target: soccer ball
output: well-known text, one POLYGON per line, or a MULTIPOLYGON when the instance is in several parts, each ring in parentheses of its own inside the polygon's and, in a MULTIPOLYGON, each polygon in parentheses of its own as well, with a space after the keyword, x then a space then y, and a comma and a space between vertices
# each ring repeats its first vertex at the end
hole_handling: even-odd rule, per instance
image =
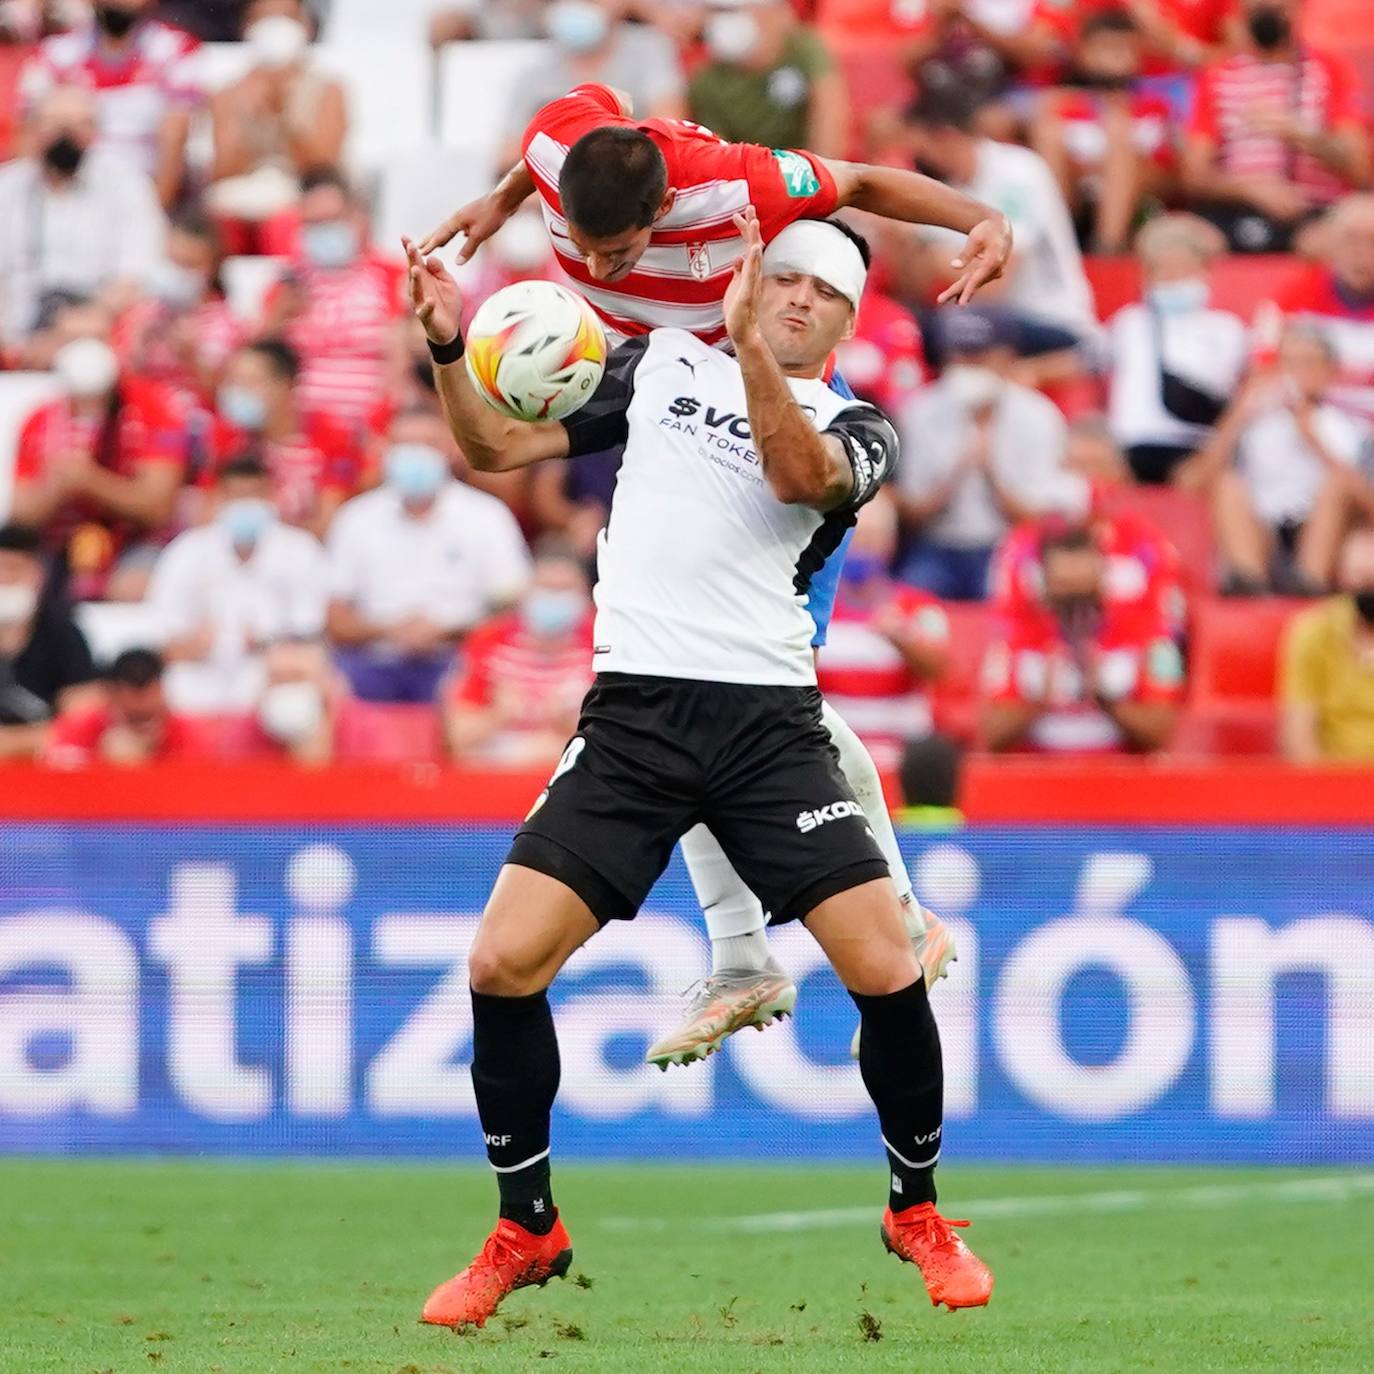
POLYGON ((560 284, 542 280, 516 282, 490 296, 477 311, 466 336, 465 355, 468 374, 476 390, 490 406, 508 417, 527 421, 558 420, 574 412, 591 397, 603 377, 608 347, 603 327, 585 299, 560 284))

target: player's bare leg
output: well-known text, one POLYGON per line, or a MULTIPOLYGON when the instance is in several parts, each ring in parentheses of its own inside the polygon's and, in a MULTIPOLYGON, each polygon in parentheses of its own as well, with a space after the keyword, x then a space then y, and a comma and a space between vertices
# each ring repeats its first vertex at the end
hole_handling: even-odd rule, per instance
POLYGON ((891 1171, 889 1205, 880 1225, 884 1244, 891 1253, 918 1266, 932 1304, 954 1308, 986 1305, 994 1280, 986 1265, 966 1246, 955 1230, 969 1223, 948 1221, 937 1211, 934 1170, 939 1157, 942 1133, 943 1070, 938 1030, 930 1010, 927 987, 901 919, 899 902, 890 882, 881 880, 861 885, 822 902, 804 920, 859 1008, 861 1017, 860 1070, 878 1114, 891 1171))
POLYGON ((497 1174, 501 1202, 499 1222, 469 1266, 434 1290, 424 1305, 421 1321, 458 1328, 483 1325, 510 1292, 566 1275, 572 1259, 571 1241, 552 1200, 549 1160, 549 1119, 559 1080, 558 1045, 545 989, 570 955, 599 928, 585 902, 559 881, 530 869, 507 863, 498 877, 469 956, 474 1018, 473 1080, 489 1158, 497 1174))
POLYGON ((793 1011, 797 991, 789 975, 770 955, 765 934, 766 918, 761 903, 738 875, 716 839, 704 825, 698 825, 682 837, 680 845, 711 939, 712 971, 694 990, 681 1022, 647 1049, 646 1059, 665 1070, 672 1064, 686 1064, 706 1057, 719 1048, 730 1034, 752 1024, 760 1029, 793 1011))

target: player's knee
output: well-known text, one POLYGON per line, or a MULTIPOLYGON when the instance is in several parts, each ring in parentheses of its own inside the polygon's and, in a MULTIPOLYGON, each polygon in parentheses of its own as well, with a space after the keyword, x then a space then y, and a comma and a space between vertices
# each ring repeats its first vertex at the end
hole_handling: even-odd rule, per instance
POLYGON ((849 991, 868 996, 883 996, 905 989, 922 977, 921 967, 909 943, 873 950, 873 957, 863 957, 853 960, 842 979, 849 991))
POLYGON ((498 938, 485 938, 480 930, 470 950, 468 962, 470 984, 474 992, 492 996, 519 997, 541 991, 548 983, 540 962, 498 938))

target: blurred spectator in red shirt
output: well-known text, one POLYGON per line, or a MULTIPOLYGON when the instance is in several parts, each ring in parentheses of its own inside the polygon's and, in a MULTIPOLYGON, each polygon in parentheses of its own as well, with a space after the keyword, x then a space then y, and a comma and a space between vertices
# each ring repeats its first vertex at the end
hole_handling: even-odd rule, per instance
POLYGON ((914 315, 901 302, 884 293, 873 283, 878 274, 872 271, 858 312, 853 335, 836 348, 836 368, 856 394, 870 401, 891 416, 906 406, 928 377, 920 327, 914 315))
POLYGON ((1373 430, 1370 423, 1333 404, 1332 393, 1338 373, 1334 348, 1322 333, 1293 325, 1281 341, 1277 372, 1254 377, 1235 399, 1195 466, 1195 481, 1211 494, 1220 552, 1229 573, 1230 591, 1258 595, 1270 590, 1302 595, 1318 595, 1330 586, 1341 541, 1353 517, 1374 518, 1374 486, 1358 465, 1373 430))
POLYGON ((40 407, 25 420, 18 442, 13 503, 14 519, 42 530, 48 550, 64 558, 73 601, 109 594, 125 599, 142 597, 142 580, 118 593, 111 581, 121 557, 143 564, 138 546, 165 542, 188 463, 187 417, 172 393, 159 383, 121 372, 110 340, 108 318, 98 311, 82 310, 82 332, 61 345, 52 364, 69 395, 40 407))
POLYGON ((1140 88, 1145 54, 1143 36, 1130 14, 1123 10, 1107 10, 1090 16, 1081 27, 1073 53, 1072 66, 1063 87, 1044 94, 1032 128, 1032 145, 1055 171, 1074 217, 1080 241, 1093 252, 1112 254, 1122 252, 1144 199, 1167 196, 1175 162, 1169 101, 1162 95, 1140 88))
POLYGON ((1158 484, 1174 480, 1207 439, 1244 373, 1251 345, 1245 323, 1234 313, 1212 307, 1208 272, 1213 261, 1225 252, 1225 240, 1216 227, 1190 214, 1168 214, 1151 219, 1137 235, 1136 246, 1145 285, 1144 300, 1121 308, 1107 324, 1111 431, 1125 450, 1136 479, 1143 483, 1158 484))
POLYGON ((1240 28, 1236 16, 1238 0, 1036 0, 1033 36, 1051 55, 1047 61, 1065 63, 1086 26, 1097 16, 1110 11, 1128 12, 1146 41, 1146 72, 1152 75, 1195 68, 1210 60, 1222 58, 1233 45, 1240 28))
POLYGON ((1302 45, 1296 32, 1301 0, 1240 0, 1245 26, 1245 50, 1202 69, 1184 155, 1184 183, 1198 210, 1224 230, 1232 247, 1241 252, 1286 252, 1302 225, 1349 190, 1370 184, 1370 145, 1356 75, 1343 57, 1302 45))
POLYGON ((211 104, 215 153, 204 201, 215 215, 231 222, 226 228, 237 252, 266 251, 258 233, 259 226, 292 210, 299 202, 303 175, 340 164, 348 131, 347 96, 341 81, 325 74, 311 61, 312 19, 302 0, 253 0, 244 11, 242 37, 254 63, 245 75, 216 94, 211 104))
POLYGON ((198 68, 198 44, 190 35, 150 17, 154 0, 95 0, 92 20, 70 32, 46 39, 24 73, 21 90, 26 104, 37 100, 58 85, 82 85, 94 92, 100 108, 100 147, 116 152, 154 179, 162 204, 169 207, 178 199, 185 173, 185 151, 192 115, 202 99, 198 68))
POLYGON ((198 209, 182 210, 171 222, 165 260, 154 270, 152 294, 139 300, 120 316, 115 333, 115 345, 124 366, 139 376, 162 383, 172 391, 188 412, 200 410, 203 429, 220 378, 231 354, 242 341, 243 328, 226 301, 220 276, 223 259, 218 236, 212 222, 198 209))
POLYGON ((1332 208, 1321 230, 1322 262, 1308 265, 1257 312, 1254 329, 1259 362, 1272 362, 1287 323, 1294 323, 1318 329, 1334 344, 1341 375, 1331 397, 1339 404, 1374 420, 1374 195, 1364 194, 1347 197, 1332 208))
POLYGON ((323 536, 340 505, 358 488, 363 458, 355 431, 338 423, 333 416, 307 409, 297 383, 300 362, 293 348, 278 340, 262 339, 243 346, 231 357, 217 394, 218 415, 211 434, 211 481, 214 467, 248 452, 260 458, 272 476, 272 500, 284 520, 323 536))
POLYGON ((897 767, 906 743, 929 736, 933 727, 928 686, 946 671, 949 642, 949 620, 936 597, 895 581, 889 572, 897 547, 897 511, 890 497, 881 496, 862 510, 844 564, 826 644, 818 653, 818 684, 829 702, 864 741, 881 769, 897 767))
POLYGON ((1170 624, 1150 598, 1115 600, 1108 596, 1109 561, 1090 528, 1053 519, 1041 525, 1038 554, 1040 597, 1035 601, 999 602, 999 635, 987 652, 983 673, 982 735, 986 747, 999 752, 1026 748, 1054 752, 1156 751, 1167 745, 1185 687, 1183 661, 1170 624))
POLYGON ((212 757, 216 752, 213 734, 206 723, 174 714, 169 708, 162 687, 163 662, 159 654, 149 649, 127 649, 116 657, 105 676, 105 705, 61 714, 53 725, 44 760, 53 767, 72 768, 99 762, 130 767, 171 760, 194 760, 212 757))
POLYGON ((345 425, 363 426, 386 394, 389 375, 404 366, 404 340, 399 326, 408 312, 404 297, 404 268, 369 249, 367 217, 343 176, 334 170, 317 170, 303 178, 299 250, 289 275, 270 292, 264 313, 263 332, 283 335, 301 358, 299 401, 305 411, 325 413, 345 425))
POLYGON ((461 671, 455 678, 444 703, 446 737, 454 759, 514 768, 550 766, 557 759, 575 730, 581 701, 592 684, 593 612, 586 571, 571 553, 553 547, 536 556, 532 582, 515 609, 476 629, 465 646, 461 671))

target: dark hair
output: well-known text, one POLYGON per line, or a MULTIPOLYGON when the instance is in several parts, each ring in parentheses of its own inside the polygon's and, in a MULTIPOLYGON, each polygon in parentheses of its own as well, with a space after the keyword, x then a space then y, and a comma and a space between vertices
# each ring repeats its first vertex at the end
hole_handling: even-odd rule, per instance
POLYGON ((38 559, 42 557, 42 540, 40 532, 32 527, 15 523, 8 523, 0 527, 0 552, 16 553, 38 559))
POLYGON ((1079 32, 1079 41, 1084 41, 1100 33, 1112 33, 1138 35, 1140 30, 1131 14, 1123 9, 1109 9, 1093 13, 1083 20, 1079 32))
POLYGON ((653 224, 667 188, 667 167, 662 152, 648 135, 635 127, 611 126, 593 129, 577 140, 568 153, 559 176, 559 194, 567 220, 592 238, 605 238, 653 224))
POLYGON ((839 231, 855 245, 859 252, 865 271, 871 266, 872 255, 870 246, 865 236, 841 219, 835 218, 824 221, 839 231))
POLYGON ((270 476, 268 467, 261 457, 250 451, 235 455, 220 466, 216 474, 216 480, 221 483, 234 479, 264 480, 270 476))
POLYGON ((107 682, 134 688, 145 688, 159 681, 163 675, 164 663, 162 656, 154 650, 147 648, 130 648, 121 652, 108 667, 105 676, 107 682))
POLYGON ((293 384, 298 378, 301 367, 301 361, 298 352, 285 340, 275 337, 265 337, 251 341, 243 346, 246 351, 256 354, 265 359, 278 378, 293 384))
POLYGON ((1099 546, 1092 530, 1086 522, 1070 519, 1062 515, 1052 515, 1042 519, 1039 544, 1039 551, 1042 562, 1051 554, 1057 552, 1071 552, 1096 551, 1099 546))
POLYGON ((351 202, 355 199, 351 182, 340 168, 329 166, 319 166, 306 171, 301 178, 301 195, 306 195, 315 190, 323 188, 337 189, 351 202))
POLYGON ((905 115, 906 122, 934 128, 950 128, 966 132, 973 130, 979 103, 977 93, 962 85, 925 83, 916 99, 908 106, 905 115))

